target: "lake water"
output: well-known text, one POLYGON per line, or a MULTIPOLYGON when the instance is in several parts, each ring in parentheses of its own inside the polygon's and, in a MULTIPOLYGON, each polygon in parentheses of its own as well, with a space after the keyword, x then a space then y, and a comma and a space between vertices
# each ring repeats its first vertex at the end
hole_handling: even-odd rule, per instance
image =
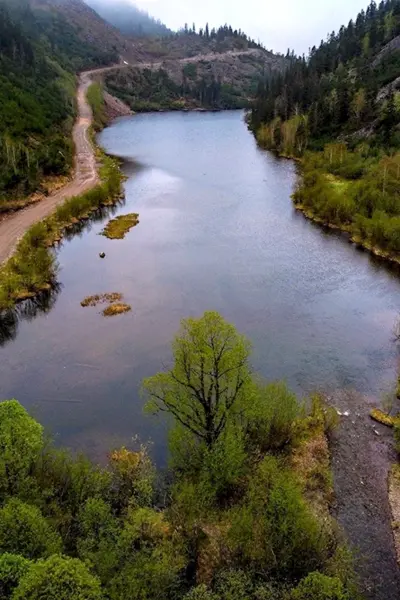
POLYGON ((141 379, 159 370, 170 361, 170 343, 182 317, 217 309, 253 341, 253 368, 267 379, 284 379, 300 396, 316 389, 330 391, 345 387, 376 395, 387 389, 397 376, 398 352, 391 332, 400 308, 400 274, 351 245, 338 234, 321 230, 294 210, 290 197, 296 181, 296 165, 258 149, 244 122, 242 112, 149 114, 120 119, 102 133, 100 141, 109 152, 124 158, 126 202, 115 213, 139 212, 140 224, 121 241, 99 237, 107 216, 62 245, 58 255, 61 286, 44 313, 31 305, 17 323, 3 324, 0 354, 0 398, 16 397, 66 445, 101 458, 107 449, 130 440, 137 432, 142 440, 153 439, 155 457, 162 463, 165 453, 165 429, 162 423, 142 414, 141 379), (133 312, 105 320, 96 308, 81 308, 80 301, 87 295, 110 291, 122 291, 133 312), (105 261, 98 258, 101 251, 107 252, 105 261))

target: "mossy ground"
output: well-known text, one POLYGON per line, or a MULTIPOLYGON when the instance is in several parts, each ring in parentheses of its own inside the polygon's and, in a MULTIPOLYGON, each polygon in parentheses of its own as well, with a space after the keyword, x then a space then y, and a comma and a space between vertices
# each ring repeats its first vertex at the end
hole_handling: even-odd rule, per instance
POLYGON ((109 239, 123 239, 128 232, 139 223, 139 215, 135 213, 129 213, 131 214, 123 215, 119 216, 109 222, 101 233, 101 234, 109 239))

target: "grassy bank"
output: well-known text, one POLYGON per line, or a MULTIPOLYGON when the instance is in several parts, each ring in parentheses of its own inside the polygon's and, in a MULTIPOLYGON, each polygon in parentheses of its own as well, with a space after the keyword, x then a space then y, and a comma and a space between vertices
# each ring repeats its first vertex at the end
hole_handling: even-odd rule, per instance
POLYGON ((121 197, 121 188, 122 176, 115 160, 103 155, 103 163, 100 170, 101 184, 79 196, 73 197, 62 203, 51 216, 32 226, 18 243, 15 253, 0 270, 0 310, 5 310, 11 308, 19 301, 33 297, 39 292, 50 288, 55 282, 58 268, 55 253, 50 247, 62 238, 63 232, 83 218, 87 218, 90 214, 102 206, 115 201, 121 197))
POLYGON ((371 153, 370 148, 362 147, 350 152, 345 144, 335 143, 326 146, 324 152, 306 154, 302 162, 302 177, 293 196, 296 207, 308 217, 329 227, 336 228, 349 233, 352 240, 375 254, 395 262, 400 262, 400 153, 388 155, 381 152, 371 153))

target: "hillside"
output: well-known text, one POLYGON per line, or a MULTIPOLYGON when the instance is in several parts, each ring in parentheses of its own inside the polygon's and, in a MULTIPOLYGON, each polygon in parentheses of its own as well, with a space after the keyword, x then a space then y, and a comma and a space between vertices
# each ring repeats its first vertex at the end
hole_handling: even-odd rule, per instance
POLYGON ((392 106, 397 101, 396 90, 400 84, 400 0, 388 0, 380 3, 379 9, 374 1, 346 27, 342 27, 337 34, 333 33, 318 48, 313 47, 308 59, 291 56, 289 68, 284 72, 266 80, 259 87, 252 114, 252 122, 254 129, 265 123, 287 122, 292 116, 301 114, 307 117, 307 143, 319 148, 325 141, 340 135, 349 137, 354 136, 355 140, 374 134, 378 144, 399 146, 400 140, 396 126, 399 118, 392 106))
POLYGON ((156 39, 144 39, 136 43, 137 50, 145 57, 144 71, 143 66, 109 73, 106 79, 107 89, 130 105, 133 110, 183 109, 200 108, 225 109, 247 107, 254 96, 261 78, 269 77, 271 73, 284 69, 286 62, 283 57, 269 52, 241 32, 235 31, 228 25, 215 30, 209 31, 207 27, 197 33, 191 30, 184 30, 176 34, 156 39))
POLYGON ((73 99, 74 79, 55 62, 50 60, 46 54, 45 49, 39 42, 38 35, 32 36, 26 31, 33 22, 34 16, 27 6, 13 4, 12 15, 5 4, 1 1, 0 9, 0 212, 3 208, 5 199, 14 194, 26 194, 35 189, 43 176, 67 173, 72 165, 72 145, 70 141, 70 134, 74 112, 73 99), (24 28, 21 24, 23 15, 24 28))
POLYGON ((400 263, 400 0, 387 0, 377 5, 373 2, 345 27, 332 34, 317 48, 313 48, 307 60, 292 56, 287 70, 274 76, 260 84, 250 121, 260 143, 265 147, 285 155, 302 157, 304 178, 294 196, 295 205, 311 218, 349 232, 353 241, 384 257, 400 263))
POLYGON ((132 43, 124 38, 121 33, 105 22, 91 9, 80 0, 0 0, 0 181, 0 212, 23 206, 24 197, 42 187, 41 192, 45 193, 54 185, 53 176, 68 175, 73 164, 72 127, 75 115, 75 74, 81 70, 116 63, 124 57, 134 60, 139 56, 132 43), (49 185, 42 186, 44 179, 48 180, 49 185))
POLYGON ((115 0, 111 3, 107 0, 87 0, 87 4, 95 10, 100 16, 122 32, 126 36, 140 37, 145 36, 164 36, 172 33, 162 22, 153 18, 146 12, 139 9, 128 0, 115 0))

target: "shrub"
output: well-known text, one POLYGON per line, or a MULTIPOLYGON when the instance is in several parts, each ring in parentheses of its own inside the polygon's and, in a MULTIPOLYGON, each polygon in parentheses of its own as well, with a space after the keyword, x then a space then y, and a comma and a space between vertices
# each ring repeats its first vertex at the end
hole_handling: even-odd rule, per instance
POLYGON ((232 550, 239 559, 268 575, 283 577, 294 577, 303 575, 323 563, 328 542, 325 535, 320 531, 320 525, 306 505, 292 473, 284 468, 280 461, 268 455, 260 464, 249 484, 249 488, 241 507, 232 510, 232 525, 228 535, 228 541, 232 550))
POLYGON ((349 600, 340 579, 333 577, 329 577, 317 572, 309 574, 305 579, 303 579, 294 591, 293 589, 290 600, 349 600))
POLYGON ((15 400, 0 402, 0 495, 13 494, 18 492, 26 483, 26 479, 30 474, 33 466, 39 455, 43 445, 43 427, 27 414, 25 409, 15 400))
POLYGON ((54 531, 50 525, 43 516, 38 508, 26 504, 15 498, 8 501, 0 511, 0 552, 8 552, 22 555, 26 558, 36 558, 49 556, 60 552, 61 548, 61 539, 58 533, 54 531))
POLYGON ((215 589, 219 596, 225 600, 247 600, 251 597, 253 589, 253 583, 251 577, 243 571, 230 569, 232 570, 223 571, 219 574, 216 580, 215 589))
POLYGON ((270 450, 278 450, 291 443, 294 433, 294 421, 299 415, 300 406, 298 400, 294 394, 289 391, 285 383, 280 382, 262 386, 259 386, 251 403, 247 409, 246 407, 247 431, 251 443, 256 445, 262 453, 270 450))
POLYGON ((118 520, 112 516, 111 508, 104 500, 97 498, 89 498, 79 511, 78 524, 79 537, 77 543, 78 554, 81 559, 85 561, 89 561, 95 569, 96 573, 100 578, 102 582, 107 582, 113 574, 118 563, 117 543, 120 530, 118 520))
POLYGON ((80 560, 58 556, 53 556, 45 560, 41 560, 34 564, 22 578, 13 595, 13 600, 103 600, 99 580, 89 572, 87 568, 80 560))
POLYGON ((0 600, 7 600, 10 598, 13 591, 18 585, 20 580, 24 574, 26 574, 32 562, 19 555, 5 553, 0 556, 0 600))
POLYGON ((181 581, 181 573, 187 562, 182 542, 175 532, 171 531, 169 525, 165 520, 163 514, 150 509, 143 509, 129 510, 118 545, 118 555, 121 568, 108 587, 107 592, 111 600, 126 600, 126 598, 139 598, 143 600, 158 598, 170 598, 175 596, 181 581))
POLYGON ((206 585, 202 584, 193 588, 184 596, 184 600, 219 600, 219 596, 208 589, 206 585))

